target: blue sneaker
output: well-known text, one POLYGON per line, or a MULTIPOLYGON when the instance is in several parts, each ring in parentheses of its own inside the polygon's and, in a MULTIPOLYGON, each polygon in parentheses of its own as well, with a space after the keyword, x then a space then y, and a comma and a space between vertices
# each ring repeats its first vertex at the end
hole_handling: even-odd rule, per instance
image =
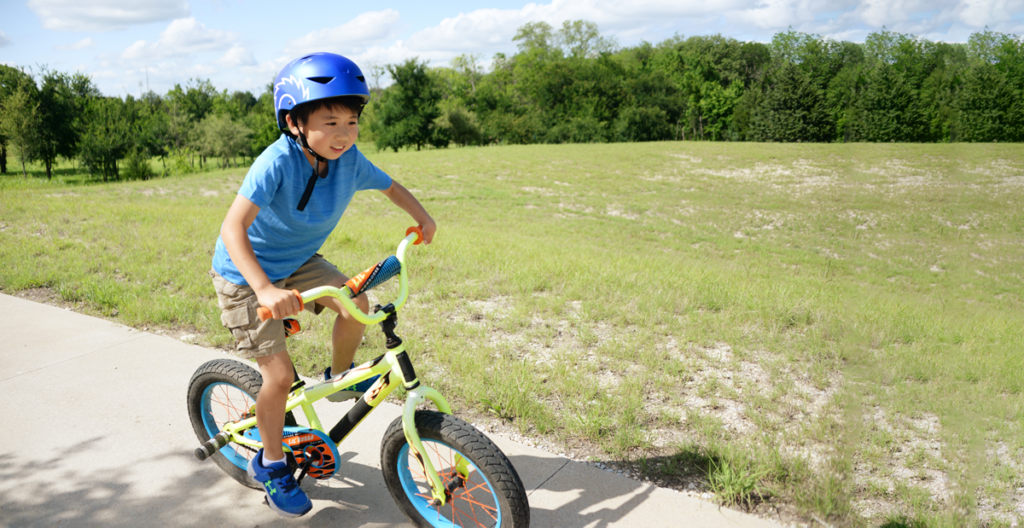
POLYGON ((309 512, 312 508, 312 502, 305 493, 298 485, 286 461, 276 463, 266 467, 262 465, 263 449, 260 449, 254 458, 249 461, 247 473, 256 481, 262 484, 265 490, 268 505, 282 516, 287 517, 299 517, 309 512))
MULTIPOLYGON (((339 402, 362 397, 378 379, 379 374, 368 379, 327 396, 327 400, 333 402, 339 402)), ((327 367, 324 374, 324 381, 331 380, 331 367, 327 367)), ((353 362, 349 370, 356 368, 353 362)))

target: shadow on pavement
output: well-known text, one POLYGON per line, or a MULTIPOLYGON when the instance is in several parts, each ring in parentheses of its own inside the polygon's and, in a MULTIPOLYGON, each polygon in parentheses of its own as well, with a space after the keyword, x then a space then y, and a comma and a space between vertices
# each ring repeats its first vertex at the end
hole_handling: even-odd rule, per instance
MULTIPOLYGON (((104 445, 105 439, 98 437, 78 444, 50 457, 32 451, 31 446, 25 446, 24 458, 0 452, 0 517, 4 526, 141 526, 224 525, 228 526, 327 525, 341 527, 376 526, 409 526, 393 502, 377 467, 343 461, 352 458, 344 454, 340 472, 328 481, 305 481, 303 487, 314 501, 314 512, 299 520, 283 520, 264 505, 259 491, 246 488, 226 476, 212 463, 198 462, 188 453, 166 453, 149 461, 105 468, 101 471, 69 471, 68 460, 116 447, 104 445), (169 463, 182 470, 171 477, 147 473, 145 466, 167 467, 169 463)), ((538 490, 530 490, 532 527, 602 527, 614 524, 646 502, 657 488, 622 478, 615 487, 587 488, 586 480, 576 480, 567 464, 538 490)), ((527 456, 516 456, 512 461, 516 466, 552 462, 527 456)))

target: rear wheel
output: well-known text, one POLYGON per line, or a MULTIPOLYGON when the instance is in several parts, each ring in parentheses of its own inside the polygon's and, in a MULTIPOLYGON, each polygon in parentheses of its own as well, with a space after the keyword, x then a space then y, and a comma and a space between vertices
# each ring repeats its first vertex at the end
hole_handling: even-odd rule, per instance
MULTIPOLYGON (((193 375, 188 388, 187 404, 191 423, 200 443, 205 442, 222 430, 224 424, 241 420, 253 416, 256 399, 262 384, 262 377, 256 369, 240 362, 226 359, 217 359, 203 364, 193 375)), ((219 467, 235 480, 242 484, 255 489, 263 489, 247 475, 248 461, 256 454, 256 450, 230 442, 211 457, 219 467)), ((295 424, 294 418, 290 411, 286 417, 286 424, 295 424)))
POLYGON ((514 468, 499 448, 475 428, 454 416, 430 411, 418 411, 415 416, 416 427, 428 457, 451 495, 444 506, 435 505, 428 482, 414 453, 404 435, 401 418, 396 419, 385 434, 382 443, 382 468, 385 481, 394 499, 402 511, 419 527, 474 527, 520 528, 529 526, 530 512, 524 487, 514 468), (467 461, 464 478, 457 470, 458 456, 467 461))

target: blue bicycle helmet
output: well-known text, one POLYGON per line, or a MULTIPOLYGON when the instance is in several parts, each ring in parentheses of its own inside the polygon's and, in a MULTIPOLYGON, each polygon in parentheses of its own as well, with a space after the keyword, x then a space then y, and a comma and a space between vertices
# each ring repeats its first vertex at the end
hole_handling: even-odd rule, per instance
MULTIPOLYGON (((336 97, 349 96, 361 99, 363 106, 370 100, 370 93, 364 77, 358 66, 346 57, 330 53, 314 53, 295 60, 284 67, 274 80, 274 99, 275 113, 279 127, 287 135, 294 137, 287 125, 285 118, 286 114, 297 106, 313 101, 336 97)), ((327 159, 319 155, 309 146, 304 134, 300 132, 298 136, 301 146, 315 158, 316 163, 297 208, 300 212, 305 209, 318 177, 326 178, 327 174, 319 175, 319 167, 321 162, 327 163, 327 159)))
POLYGON ((360 98, 365 105, 370 99, 370 93, 363 74, 358 66, 351 60, 343 56, 331 53, 314 53, 295 60, 284 67, 274 80, 274 95, 275 113, 280 130, 289 133, 285 118, 286 113, 300 104, 321 99, 344 96, 352 96, 360 98))

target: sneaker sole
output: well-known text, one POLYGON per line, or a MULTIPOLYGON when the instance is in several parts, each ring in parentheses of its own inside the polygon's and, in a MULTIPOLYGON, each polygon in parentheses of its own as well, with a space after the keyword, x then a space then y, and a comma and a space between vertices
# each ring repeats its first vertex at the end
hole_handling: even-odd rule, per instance
POLYGON ((327 396, 326 399, 332 402, 341 402, 360 398, 366 393, 362 392, 353 391, 341 390, 343 391, 336 392, 327 396))

